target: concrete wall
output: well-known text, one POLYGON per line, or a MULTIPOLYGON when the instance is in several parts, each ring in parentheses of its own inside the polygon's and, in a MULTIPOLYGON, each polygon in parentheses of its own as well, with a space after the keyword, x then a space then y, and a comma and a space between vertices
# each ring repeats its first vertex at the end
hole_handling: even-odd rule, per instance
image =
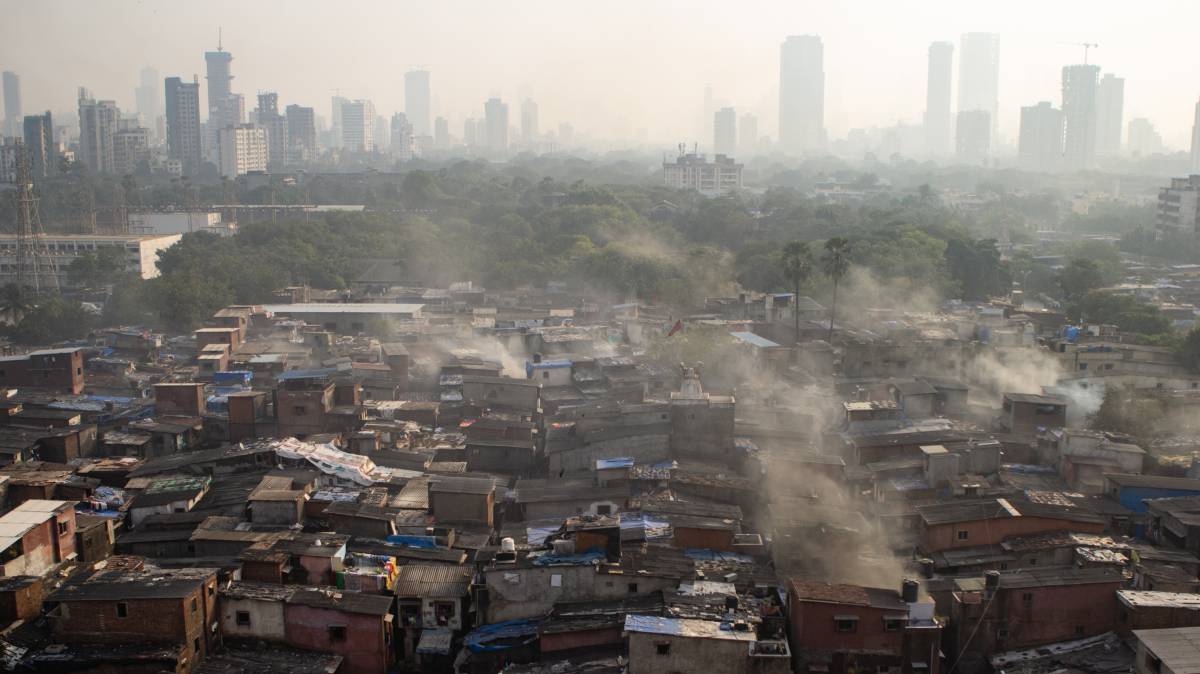
POLYGON ((678 580, 646 576, 627 576, 599 573, 590 565, 545 567, 509 567, 499 566, 485 571, 488 599, 486 622, 490 623, 508 620, 529 618, 546 615, 558 601, 586 601, 611 600, 676 588, 678 580))
MULTIPOLYGON (((749 642, 727 639, 689 638, 669 635, 635 632, 629 634, 629 674, 656 674, 672 672, 706 672, 714 674, 742 674, 750 671, 749 642), (658 654, 658 644, 666 644, 669 648, 668 654, 658 654)), ((789 662, 784 659, 785 671, 789 662)))
POLYGON ((236 598, 222 594, 220 604, 220 621, 221 631, 224 636, 238 638, 245 637, 283 642, 286 638, 284 607, 283 601, 236 598), (238 625, 236 620, 239 610, 249 613, 250 625, 238 625))

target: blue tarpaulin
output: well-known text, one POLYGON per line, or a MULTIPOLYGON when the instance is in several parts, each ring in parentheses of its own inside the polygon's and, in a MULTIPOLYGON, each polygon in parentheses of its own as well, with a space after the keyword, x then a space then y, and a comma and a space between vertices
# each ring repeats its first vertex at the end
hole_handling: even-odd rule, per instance
POLYGON ((390 535, 386 537, 386 541, 391 544, 402 545, 408 547, 426 549, 437 549, 436 538, 429 536, 399 535, 390 535))
POLYGON ((217 372, 213 373, 213 382, 219 384, 241 383, 246 385, 250 384, 252 377, 252 372, 248 371, 225 371, 223 372, 217 372))
POLYGON ((579 554, 562 555, 546 554, 540 555, 536 557, 529 556, 530 561, 536 566, 577 565, 586 565, 604 561, 606 557, 605 553, 601 551, 590 551, 579 554))
POLYGON ((512 620, 482 626, 471 632, 465 637, 464 642, 473 653, 501 651, 515 648, 529 644, 536 640, 540 621, 527 619, 525 620, 512 620), (499 640, 521 639, 517 642, 495 643, 499 640))

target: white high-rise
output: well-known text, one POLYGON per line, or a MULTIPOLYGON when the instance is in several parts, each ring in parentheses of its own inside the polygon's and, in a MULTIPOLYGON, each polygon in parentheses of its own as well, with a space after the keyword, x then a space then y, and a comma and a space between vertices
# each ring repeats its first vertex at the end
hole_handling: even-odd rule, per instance
POLYGON ((1064 67, 1062 73, 1062 110, 1064 126, 1063 165, 1068 170, 1081 170, 1091 168, 1095 162, 1097 131, 1097 118, 1096 111, 1100 67, 1095 65, 1074 65, 1064 67))
POLYGON ((351 152, 372 152, 374 148, 374 138, 375 110, 372 101, 360 99, 344 103, 341 107, 341 133, 342 149, 351 152))
POLYGON ((1097 137, 1096 142, 1096 153, 1100 155, 1116 155, 1121 151, 1123 125, 1124 79, 1107 72, 1100 80, 1098 94, 1096 116, 1097 137))
POLYGON ((537 143, 539 134, 539 112, 538 105, 532 99, 527 99, 522 103, 521 110, 521 128, 522 142, 527 146, 532 146, 537 143))
POLYGON ((507 153, 508 147, 508 105, 498 98, 492 98, 485 102, 485 122, 486 144, 490 152, 496 155, 503 155, 507 153))
POLYGON ((930 45, 928 52, 927 94, 924 118, 925 143, 927 155, 941 157, 950 155, 952 131, 952 106, 951 93, 954 45, 948 42, 935 42, 930 45))
POLYGON ((250 124, 241 124, 236 126, 223 128, 218 131, 220 156, 220 172, 223 177, 233 178, 251 172, 266 172, 269 154, 267 132, 263 127, 250 124))
POLYGON ((431 114, 432 109, 431 102, 430 73, 425 70, 414 70, 405 74, 405 116, 412 126, 414 136, 432 135, 431 114))
POLYGON ((823 150, 825 145, 824 104, 825 77, 823 63, 823 44, 820 36, 814 35, 788 36, 781 46, 780 60, 779 111, 779 141, 785 150, 794 153, 810 152, 823 150))
POLYGON ((1195 107, 1191 141, 1191 174, 1200 174, 1200 101, 1198 101, 1195 107))
POLYGON ((714 138, 713 151, 715 155, 732 156, 736 154, 737 146, 737 118, 735 109, 731 107, 724 107, 714 113, 714 138))
POLYGON ((992 33, 967 33, 961 36, 959 63, 958 94, 958 113, 981 111, 987 112, 990 120, 989 147, 995 147, 999 126, 999 35, 992 33))

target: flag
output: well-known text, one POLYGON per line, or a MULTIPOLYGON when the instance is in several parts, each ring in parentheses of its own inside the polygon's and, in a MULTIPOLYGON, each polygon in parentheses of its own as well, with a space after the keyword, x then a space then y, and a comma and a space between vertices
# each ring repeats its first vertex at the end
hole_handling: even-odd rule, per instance
POLYGON ((683 326, 681 319, 675 322, 675 323, 666 335, 668 338, 672 336, 678 332, 682 330, 683 326))

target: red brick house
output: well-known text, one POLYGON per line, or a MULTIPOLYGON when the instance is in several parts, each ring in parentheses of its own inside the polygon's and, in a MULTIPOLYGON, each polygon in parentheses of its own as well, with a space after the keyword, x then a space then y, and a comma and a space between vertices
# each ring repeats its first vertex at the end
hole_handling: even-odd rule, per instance
POLYGON ((299 648, 336 654, 344 658, 341 671, 345 674, 384 674, 395 660, 394 640, 393 597, 341 591, 329 588, 299 590, 287 599, 284 611, 285 637, 288 644, 299 648))
POLYGON ((43 576, 57 565, 76 556, 75 541, 76 518, 73 504, 69 501, 29 499, 0 518, 0 576, 43 576))
POLYGON ((793 580, 789 583, 790 641, 797 672, 828 672, 832 674, 894 668, 906 674, 914 672, 938 674, 940 662, 940 643, 942 627, 935 617, 933 600, 927 596, 920 597, 915 581, 906 589, 907 596, 894 590, 808 581, 793 580))
POLYGON ((946 550, 999 544, 1007 538, 1059 531, 1100 534, 1106 526, 1103 518, 1079 508, 1051 505, 997 498, 932 504, 917 507, 920 549, 927 555, 946 550))

